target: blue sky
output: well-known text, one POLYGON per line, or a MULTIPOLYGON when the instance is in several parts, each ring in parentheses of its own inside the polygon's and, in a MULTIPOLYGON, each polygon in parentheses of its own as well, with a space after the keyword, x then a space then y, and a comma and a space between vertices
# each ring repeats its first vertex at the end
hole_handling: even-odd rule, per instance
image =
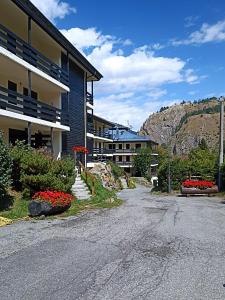
POLYGON ((105 76, 100 82, 95 84, 95 93, 96 113, 101 116, 117 122, 132 125, 134 129, 139 129, 142 124, 149 114, 157 110, 162 106, 178 103, 184 100, 192 100, 215 96, 225 95, 225 1, 200 0, 196 1, 136 0, 116 0, 112 1, 94 0, 90 1, 80 0, 51 0, 45 1, 31 0, 91 62, 105 76))

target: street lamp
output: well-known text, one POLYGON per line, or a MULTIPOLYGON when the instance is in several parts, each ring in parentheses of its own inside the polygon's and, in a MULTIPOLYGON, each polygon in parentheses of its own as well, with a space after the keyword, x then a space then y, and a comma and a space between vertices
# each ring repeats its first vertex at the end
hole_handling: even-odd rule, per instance
POLYGON ((168 153, 168 164, 167 177, 168 191, 167 189, 168 193, 171 193, 172 188, 171 187, 171 162, 172 156, 171 149, 171 145, 169 144, 167 149, 168 153))
POLYGON ((222 185, 222 174, 221 170, 222 170, 224 151, 223 147, 224 133, 224 98, 222 95, 219 99, 221 105, 220 114, 220 137, 219 141, 220 146, 219 159, 219 168, 218 179, 218 183, 219 191, 221 191, 222 185))

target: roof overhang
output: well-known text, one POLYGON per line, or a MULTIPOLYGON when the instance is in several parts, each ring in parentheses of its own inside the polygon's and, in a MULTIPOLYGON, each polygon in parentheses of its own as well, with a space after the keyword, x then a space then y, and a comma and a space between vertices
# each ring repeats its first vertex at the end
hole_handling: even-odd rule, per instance
POLYGON ((89 78, 92 80, 98 81, 99 80, 103 77, 101 73, 78 51, 64 36, 42 13, 28 0, 11 0, 29 16, 46 32, 58 43, 71 55, 76 59, 76 60, 82 67, 84 69, 89 73, 91 74, 89 78))

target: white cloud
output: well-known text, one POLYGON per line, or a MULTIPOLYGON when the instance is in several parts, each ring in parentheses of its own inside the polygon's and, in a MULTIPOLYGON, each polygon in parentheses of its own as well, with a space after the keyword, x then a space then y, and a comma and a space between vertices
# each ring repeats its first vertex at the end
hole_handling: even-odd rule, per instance
POLYGON ((166 46, 159 43, 156 43, 154 44, 150 47, 154 50, 160 50, 166 47, 166 46))
POLYGON ((220 21, 212 25, 205 23, 201 26, 200 30, 191 33, 187 39, 181 40, 174 40, 173 39, 172 44, 176 46, 180 45, 199 44, 203 44, 211 42, 217 42, 224 41, 225 39, 225 21, 220 21))
POLYGON ((194 26, 199 19, 199 16, 189 16, 185 18, 185 22, 184 26, 187 28, 194 26))
POLYGON ((95 104, 96 108, 94 113, 114 122, 126 125, 131 124, 134 130, 138 130, 143 123, 145 119, 149 116, 149 114, 158 109, 159 103, 146 102, 142 102, 141 105, 133 102, 133 97, 126 97, 129 95, 121 95, 123 94, 114 95, 114 94, 107 97, 101 97, 95 100, 95 104))
POLYGON ((156 100, 163 96, 167 94, 167 92, 164 88, 164 90, 158 89, 153 89, 147 93, 147 96, 151 99, 156 100))
POLYGON ((146 45, 133 49, 125 48, 133 43, 128 39, 123 40, 110 35, 106 35, 94 28, 80 29, 82 28, 72 28, 67 30, 63 29, 61 31, 87 58, 105 77, 99 82, 95 82, 95 113, 103 117, 116 122, 127 124, 127 121, 134 126, 135 130, 139 128, 150 113, 158 109, 166 103, 164 98, 167 93, 166 89, 161 87, 164 85, 185 82, 189 84, 198 82, 198 77, 192 69, 187 69, 185 61, 177 57, 166 57, 156 55, 152 48, 160 49, 160 45, 156 43, 154 47, 146 45))
POLYGON ((76 13, 76 8, 69 5, 69 3, 63 1, 57 0, 31 0, 32 3, 49 19, 53 22, 55 22, 55 19, 59 18, 62 19, 67 15, 71 13, 76 13))
POLYGON ((104 35, 99 31, 96 30, 96 28, 89 28, 85 29, 77 28, 73 28, 66 30, 64 29, 60 30, 63 35, 77 48, 82 51, 86 50, 86 49, 95 47, 100 46, 104 44, 109 41, 115 41, 115 37, 108 35, 104 35))
POLYGON ((113 50, 113 43, 106 43, 100 47, 96 47, 87 58, 104 74, 104 78, 98 86, 98 92, 108 92, 106 93, 117 91, 117 92, 138 91, 146 91, 164 84, 172 83, 176 83, 184 81, 191 83, 193 79, 195 82, 197 77, 185 72, 185 61, 178 58, 172 58, 157 56, 152 52, 143 48, 138 48, 128 55, 120 54, 118 50, 113 50))

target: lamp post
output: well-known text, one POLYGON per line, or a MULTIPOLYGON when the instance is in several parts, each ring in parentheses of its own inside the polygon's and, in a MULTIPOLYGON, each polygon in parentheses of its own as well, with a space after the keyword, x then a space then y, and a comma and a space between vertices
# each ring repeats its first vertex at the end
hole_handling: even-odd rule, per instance
POLYGON ((224 136, 224 98, 222 95, 219 99, 221 105, 220 114, 220 135, 219 144, 220 148, 219 155, 219 168, 218 179, 218 183, 219 191, 221 191, 222 185, 222 171, 221 173, 223 163, 223 159, 224 153, 223 154, 224 148, 223 150, 224 136))
POLYGON ((172 159, 171 154, 171 147, 169 143, 168 148, 168 176, 167 180, 168 178, 168 184, 167 182, 168 186, 168 193, 171 193, 171 157, 172 159))

